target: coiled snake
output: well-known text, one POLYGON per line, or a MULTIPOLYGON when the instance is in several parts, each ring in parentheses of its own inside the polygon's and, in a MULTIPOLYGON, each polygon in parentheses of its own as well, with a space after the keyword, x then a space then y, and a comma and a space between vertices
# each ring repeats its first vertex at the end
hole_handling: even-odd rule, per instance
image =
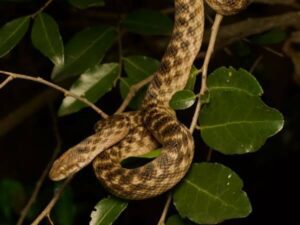
MULTIPOLYGON (((67 151, 54 162, 49 174, 50 178, 54 181, 63 179, 75 173, 93 161, 93 165, 96 176, 105 187, 116 196, 127 199, 144 199, 156 196, 168 190, 178 183, 186 173, 192 161, 194 150, 194 144, 192 136, 188 129, 176 119, 175 113, 169 106, 169 101, 175 92, 184 88, 186 84, 192 64, 200 48, 204 29, 204 11, 203 0, 175 0, 175 23, 170 41, 163 57, 159 68, 149 86, 140 111, 122 113, 96 123, 95 133, 67 151), (144 154, 158 147, 162 146, 161 154, 150 162, 140 167, 132 169, 123 168, 120 163, 123 159, 133 156, 144 154)), ((225 15, 234 14, 247 5, 247 0, 207 0, 208 4, 219 13, 225 15)))

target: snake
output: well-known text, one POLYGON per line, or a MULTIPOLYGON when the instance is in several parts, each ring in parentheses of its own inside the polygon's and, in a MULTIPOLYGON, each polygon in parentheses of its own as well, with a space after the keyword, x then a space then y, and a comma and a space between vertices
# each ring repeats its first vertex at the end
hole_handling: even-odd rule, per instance
MULTIPOLYGON (((64 179, 76 173, 92 162, 95 174, 100 183, 112 194, 123 199, 136 200, 151 198, 161 194, 173 188, 186 174, 192 162, 194 153, 194 139, 189 129, 176 118, 175 111, 169 107, 169 102, 174 93, 184 88, 188 80, 191 68, 201 46, 204 30, 204 0, 174 0, 174 6, 175 16, 173 29, 171 37, 158 69, 154 74, 153 78, 149 85, 140 110, 112 115, 106 119, 101 120, 95 124, 95 133, 85 139, 62 154, 59 158, 55 160, 49 173, 50 180, 56 181, 64 179), (158 148, 162 149, 160 155, 144 165, 134 168, 124 168, 121 163, 126 158, 142 155, 158 148)), ((224 15, 232 15, 245 8, 248 4, 247 0, 206 0, 207 4, 218 13, 224 15)))

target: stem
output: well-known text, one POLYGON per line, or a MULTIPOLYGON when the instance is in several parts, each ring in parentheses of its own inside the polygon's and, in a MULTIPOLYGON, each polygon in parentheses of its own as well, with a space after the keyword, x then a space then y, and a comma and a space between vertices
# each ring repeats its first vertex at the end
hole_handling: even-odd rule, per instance
POLYGON ((38 14, 44 11, 53 1, 54 0, 48 0, 42 7, 30 16, 31 18, 35 18, 38 14))
POLYGON ((61 140, 58 129, 57 120, 53 111, 52 109, 51 111, 53 122, 53 130, 56 141, 56 146, 54 150, 50 160, 37 182, 34 190, 29 200, 23 209, 19 218, 16 224, 17 225, 22 225, 32 205, 35 201, 45 180, 46 179, 50 169, 61 148, 61 140))
POLYGON ((219 14, 216 14, 214 22, 211 29, 211 34, 209 43, 202 68, 202 79, 201 86, 195 111, 194 115, 193 116, 190 128, 190 131, 193 132, 197 124, 201 108, 201 97, 206 93, 207 89, 207 75, 209 63, 214 50, 214 48, 217 36, 223 16, 219 14))
POLYGON ((72 180, 73 176, 69 177, 64 181, 62 185, 55 193, 53 197, 46 207, 39 215, 31 224, 32 225, 37 225, 50 213, 52 209, 55 205, 56 203, 59 199, 64 190, 68 183, 72 180))
POLYGON ((85 104, 91 108, 101 116, 101 117, 106 118, 109 116, 105 113, 99 108, 94 104, 85 98, 84 98, 73 93, 59 86, 40 77, 33 77, 26 75, 9 72, 0 70, 0 74, 1 73, 10 77, 13 77, 10 79, 18 79, 29 80, 38 83, 43 84, 56 90, 62 93, 66 96, 70 96, 80 101, 85 104))
POLYGON ((153 76, 151 76, 131 86, 128 93, 126 97, 119 108, 117 110, 115 113, 116 114, 123 112, 126 108, 132 99, 136 94, 139 90, 141 88, 147 84, 152 81, 153 76))
POLYGON ((170 192, 167 197, 166 204, 165 202, 164 208, 159 221, 158 224, 159 225, 164 225, 165 223, 165 221, 167 214, 172 198, 172 196, 170 192))

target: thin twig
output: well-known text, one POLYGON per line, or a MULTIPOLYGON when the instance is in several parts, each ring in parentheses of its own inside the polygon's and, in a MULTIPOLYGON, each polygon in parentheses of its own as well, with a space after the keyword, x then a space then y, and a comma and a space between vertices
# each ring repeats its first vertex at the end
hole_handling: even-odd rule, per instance
POLYGON ((55 193, 53 197, 46 207, 45 208, 39 215, 31 224, 32 225, 37 225, 50 213, 52 209, 55 205, 56 203, 59 199, 64 190, 68 183, 72 180, 73 176, 71 176, 66 179, 55 193))
POLYGON ((47 218, 50 224, 50 225, 54 225, 54 223, 51 218, 50 214, 47 214, 47 218))
POLYGON ((36 17, 39 13, 43 12, 53 1, 54 0, 48 0, 41 8, 32 14, 31 15, 30 17, 32 18, 36 17))
POLYGON ((10 76, 6 78, 0 85, 0 89, 1 89, 5 86, 11 81, 13 80, 13 77, 10 76))
POLYGON ((222 15, 216 14, 215 19, 213 25, 211 29, 211 34, 209 43, 207 51, 202 68, 202 78, 201 87, 194 115, 193 116, 192 123, 191 121, 190 131, 193 132, 197 124, 201 108, 201 96, 202 96, 206 93, 207 89, 207 77, 208 67, 211 57, 213 53, 217 35, 219 30, 220 25, 223 17, 222 15))
POLYGON ((11 77, 14 79, 18 79, 29 80, 38 83, 43 84, 56 90, 62 93, 66 96, 70 96, 80 101, 85 104, 91 108, 101 116, 101 117, 106 118, 109 116, 105 113, 99 108, 94 104, 85 98, 84 98, 73 93, 59 86, 40 77, 32 77, 27 75, 14 73, 0 70, 0 73, 11 77))
POLYGON ((167 199, 165 204, 164 207, 164 208, 159 221, 158 224, 159 225, 165 225, 165 221, 169 207, 171 203, 172 197, 171 193, 168 193, 167 199))
POLYGON ((256 68, 259 64, 263 58, 263 57, 261 54, 255 61, 251 67, 249 71, 249 72, 253 73, 256 68))
POLYGON ((117 114, 123 112, 126 108, 139 89, 146 85, 147 84, 152 80, 153 76, 150 76, 145 79, 131 86, 128 93, 126 97, 119 108, 117 110, 115 113, 117 114))
POLYGON ((56 146, 54 150, 50 160, 47 165, 42 174, 38 180, 36 184, 35 188, 29 200, 21 212, 21 214, 16 224, 17 225, 22 225, 32 205, 35 201, 45 180, 46 179, 50 169, 59 152, 60 152, 61 146, 61 140, 58 128, 57 121, 57 120, 53 111, 52 109, 51 112, 53 123, 53 131, 55 138, 56 142, 56 146))

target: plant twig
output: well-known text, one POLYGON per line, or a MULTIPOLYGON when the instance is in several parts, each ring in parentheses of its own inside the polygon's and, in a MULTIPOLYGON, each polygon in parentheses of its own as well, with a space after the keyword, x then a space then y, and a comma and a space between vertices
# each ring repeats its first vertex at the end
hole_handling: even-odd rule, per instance
POLYGON ((171 193, 168 193, 167 199, 165 203, 163 211, 159 220, 158 225, 165 225, 165 222, 168 210, 171 203, 172 197, 171 193))
POLYGON ((211 34, 209 43, 208 47, 204 61, 202 68, 202 77, 201 88, 199 94, 197 103, 194 115, 193 116, 190 128, 190 131, 193 132, 197 124, 201 108, 201 96, 202 96, 206 93, 207 89, 207 77, 208 67, 211 57, 213 53, 217 35, 219 30, 220 25, 223 17, 222 15, 216 14, 214 22, 211 29, 211 34))
POLYGON ((66 96, 70 96, 80 101, 85 104, 91 108, 101 116, 101 117, 106 118, 109 116, 105 113, 99 108, 94 104, 85 98, 84 98, 73 93, 59 86, 40 77, 32 77, 27 75, 14 73, 13 72, 1 71, 0 69, 0 73, 9 76, 13 78, 11 79, 19 79, 28 80, 45 85, 54 89, 62 93, 66 96))
POLYGON ((52 109, 51 110, 52 117, 53 123, 53 131, 55 138, 56 142, 56 146, 54 150, 50 160, 37 182, 34 190, 29 200, 21 212, 21 214, 16 224, 17 225, 22 225, 32 205, 35 201, 45 180, 46 179, 50 169, 61 148, 61 139, 59 133, 57 122, 57 120, 52 109))
POLYGON ((53 197, 46 207, 45 208, 39 215, 31 224, 32 225, 37 225, 50 213, 52 209, 55 205, 56 203, 59 199, 64 190, 68 183, 72 180, 73 176, 70 176, 65 180, 55 193, 53 197))
POLYGON ((36 17, 39 13, 43 12, 53 1, 54 0, 48 0, 41 8, 32 14, 31 15, 30 17, 32 18, 36 17))
POLYGON ((147 84, 152 80, 153 76, 150 76, 145 79, 131 86, 128 93, 126 97, 119 108, 117 110, 115 113, 117 114, 123 112, 126 108, 139 89, 146 85, 147 84))
POLYGON ((261 54, 255 61, 249 70, 249 72, 253 73, 256 68, 259 64, 263 58, 263 57, 261 54))
POLYGON ((1 89, 5 86, 11 81, 13 80, 13 78, 9 76, 9 77, 6 78, 0 85, 0 89, 1 89))

